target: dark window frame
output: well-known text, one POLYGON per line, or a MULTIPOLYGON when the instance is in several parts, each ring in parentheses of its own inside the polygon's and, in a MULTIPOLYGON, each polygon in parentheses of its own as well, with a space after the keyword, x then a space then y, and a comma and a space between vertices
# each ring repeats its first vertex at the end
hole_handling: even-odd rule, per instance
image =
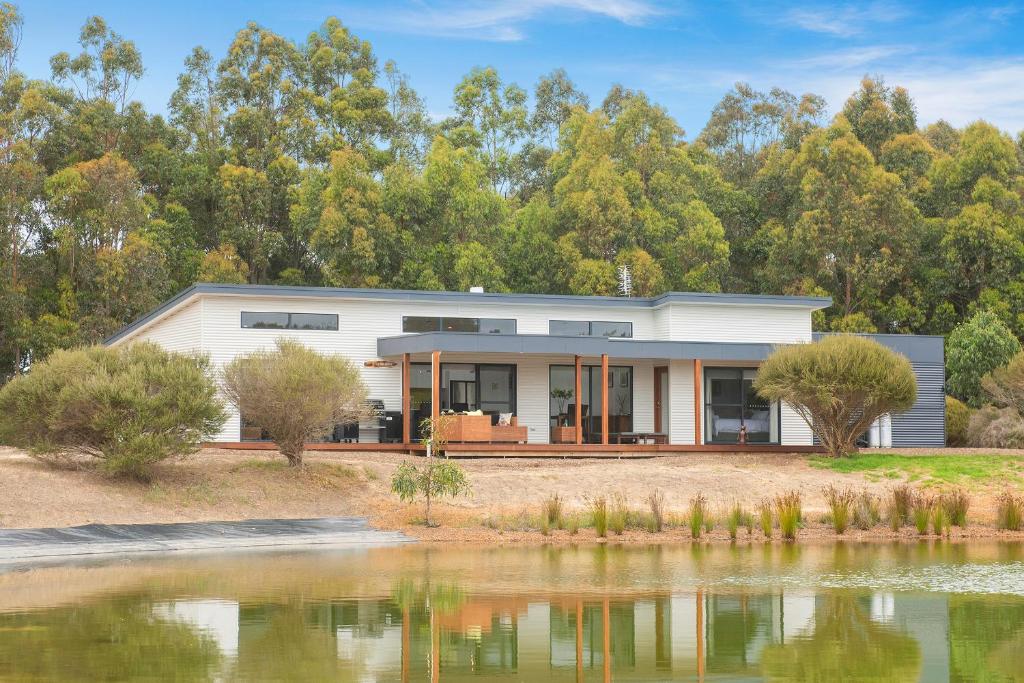
POLYGON ((631 339, 633 338, 633 321, 587 320, 579 320, 549 319, 549 335, 556 336, 571 336, 631 339), (557 323, 583 325, 587 325, 587 334, 566 335, 558 334, 552 332, 552 325, 557 323), (628 335, 619 336, 603 335, 596 335, 593 330, 595 324, 599 324, 619 326, 624 326, 628 328, 628 335))
POLYGON ((402 333, 444 332, 464 334, 469 333, 498 334, 517 334, 517 318, 472 317, 452 316, 402 316, 402 333), (475 331, 469 330, 445 330, 447 320, 458 321, 475 321, 477 329, 475 331), (485 321, 496 322, 500 324, 511 323, 512 332, 486 332, 481 330, 485 325, 485 321), (408 324, 412 321, 428 321, 434 319, 438 320, 436 328, 423 330, 407 330, 408 324))
POLYGON ((340 325, 339 315, 334 313, 291 312, 283 311, 248 311, 242 310, 240 314, 240 329, 267 330, 282 330, 313 331, 318 332, 339 331, 340 325), (292 316, 301 316, 315 316, 333 319, 333 326, 323 327, 309 327, 291 326, 292 316), (283 326, 273 326, 254 324, 246 324, 246 316, 259 316, 280 315, 288 317, 288 322, 283 326))
MULTIPOLYGON (((704 444, 724 444, 737 445, 735 441, 719 440, 708 438, 711 433, 711 427, 708 420, 709 409, 712 405, 726 407, 739 407, 741 426, 745 421, 743 414, 747 396, 744 387, 743 372, 750 370, 759 370, 758 366, 705 366, 702 370, 701 384, 703 413, 702 418, 704 444), (707 389, 707 374, 709 370, 720 371, 724 370, 735 371, 739 379, 740 391, 740 403, 718 403, 712 404, 707 389)), ((777 424, 778 440, 770 441, 747 442, 747 445, 782 445, 782 416, 781 401, 768 402, 778 405, 776 420, 777 424)))

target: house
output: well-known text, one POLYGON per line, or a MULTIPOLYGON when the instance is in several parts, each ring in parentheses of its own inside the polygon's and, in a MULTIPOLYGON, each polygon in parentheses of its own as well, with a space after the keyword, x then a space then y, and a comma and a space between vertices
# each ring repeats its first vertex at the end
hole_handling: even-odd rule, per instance
MULTIPOLYGON (((814 449, 812 431, 789 406, 762 400, 751 387, 759 365, 777 345, 812 342, 812 314, 832 303, 824 297, 690 293, 673 292, 650 298, 634 298, 469 292, 445 292, 252 285, 196 284, 106 340, 110 346, 150 339, 171 350, 204 352, 220 368, 239 354, 270 346, 279 337, 292 338, 321 351, 345 355, 359 366, 380 416, 360 426, 338 426, 318 447, 404 449, 417 442, 420 419, 448 411, 460 414, 450 421, 464 450, 629 451, 732 450, 742 447, 770 450, 814 449)), ((909 356, 919 377, 919 400, 908 416, 897 416, 871 432, 882 445, 942 446, 944 442, 943 338, 877 334, 876 339, 909 356)), ((262 439, 262 430, 234 412, 215 441, 237 445, 262 439)))

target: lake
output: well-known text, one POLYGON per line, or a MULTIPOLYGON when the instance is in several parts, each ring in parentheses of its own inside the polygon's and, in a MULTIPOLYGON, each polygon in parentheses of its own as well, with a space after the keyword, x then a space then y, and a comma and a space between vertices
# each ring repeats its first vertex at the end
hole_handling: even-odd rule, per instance
POLYGON ((153 680, 528 681, 930 681, 1024 681, 1024 545, 980 540, 974 543, 753 545, 521 547, 494 548, 406 546, 363 550, 163 556, 11 571, 0 574, 0 680, 153 680))

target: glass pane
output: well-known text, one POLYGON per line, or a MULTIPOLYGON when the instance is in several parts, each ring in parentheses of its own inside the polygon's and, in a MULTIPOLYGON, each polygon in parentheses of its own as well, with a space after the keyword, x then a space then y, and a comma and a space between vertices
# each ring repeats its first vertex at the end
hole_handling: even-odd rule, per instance
POLYGON ((575 366, 551 366, 549 372, 549 413, 551 421, 551 426, 575 426, 575 366))
POLYGON ((289 314, 285 313, 261 312, 241 312, 241 324, 242 328, 258 329, 287 329, 289 314))
POLYGON ((590 324, 586 321, 571 321, 551 320, 549 323, 549 334, 561 336, 589 336, 590 332, 590 324))
POLYGON ((441 409, 459 412, 465 412, 479 409, 476 391, 476 366, 471 364, 454 364, 448 363, 441 366, 441 409))
POLYGON ((626 338, 632 338, 632 323, 628 322, 617 322, 595 321, 591 323, 591 335, 596 336, 626 338))
POLYGON ((752 387, 753 379, 756 375, 756 371, 746 371, 744 375, 744 386, 745 400, 743 417, 747 432, 747 441, 751 443, 770 443, 778 441, 778 404, 771 402, 757 394, 752 387))
POLYGON ((739 371, 731 369, 710 368, 705 371, 706 384, 705 391, 705 402, 715 404, 730 404, 738 406, 742 403, 742 386, 739 371))
POLYGON ((338 330, 338 316, 334 314, 290 313, 289 318, 288 329, 311 330, 325 330, 334 331, 338 330))
POLYGON ((479 331, 484 333, 497 334, 516 334, 516 319, 503 319, 481 318, 479 325, 479 331))
POLYGON ((440 331, 441 322, 439 317, 405 316, 403 319, 403 332, 418 333, 440 331))
MULTIPOLYGON (((609 368, 609 395, 608 399, 609 419, 609 430, 610 434, 633 431, 633 425, 632 414, 633 410, 632 379, 632 368, 627 366, 614 366, 609 368)), ((600 368, 596 368, 596 372, 600 372, 600 368)))
POLYGON ((513 365, 480 365, 479 373, 480 397, 479 408, 488 414, 515 412, 514 398, 515 392, 515 370, 513 365))
POLYGON ((738 442, 740 428, 742 423, 741 416, 742 410, 740 406, 727 406, 709 405, 707 409, 707 422, 709 430, 708 437, 710 441, 733 443, 738 442))
POLYGON ((442 330, 448 332, 478 332, 480 328, 480 321, 476 318, 468 318, 446 317, 442 319, 442 330))

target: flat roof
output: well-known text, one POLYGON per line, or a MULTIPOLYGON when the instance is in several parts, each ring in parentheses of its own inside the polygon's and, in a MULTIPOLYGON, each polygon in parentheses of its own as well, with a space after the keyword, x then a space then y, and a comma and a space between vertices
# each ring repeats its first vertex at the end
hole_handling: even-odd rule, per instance
POLYGON ((831 306, 831 297, 790 296, 785 295, 708 293, 692 292, 668 292, 655 297, 615 297, 548 294, 484 293, 453 291, 435 291, 297 286, 197 283, 179 293, 151 311, 104 340, 104 345, 116 342, 193 297, 205 294, 278 297, 309 298, 370 299, 416 302, 468 303, 592 307, 625 307, 652 308, 671 303, 722 305, 750 305, 805 308, 816 310, 831 306))

